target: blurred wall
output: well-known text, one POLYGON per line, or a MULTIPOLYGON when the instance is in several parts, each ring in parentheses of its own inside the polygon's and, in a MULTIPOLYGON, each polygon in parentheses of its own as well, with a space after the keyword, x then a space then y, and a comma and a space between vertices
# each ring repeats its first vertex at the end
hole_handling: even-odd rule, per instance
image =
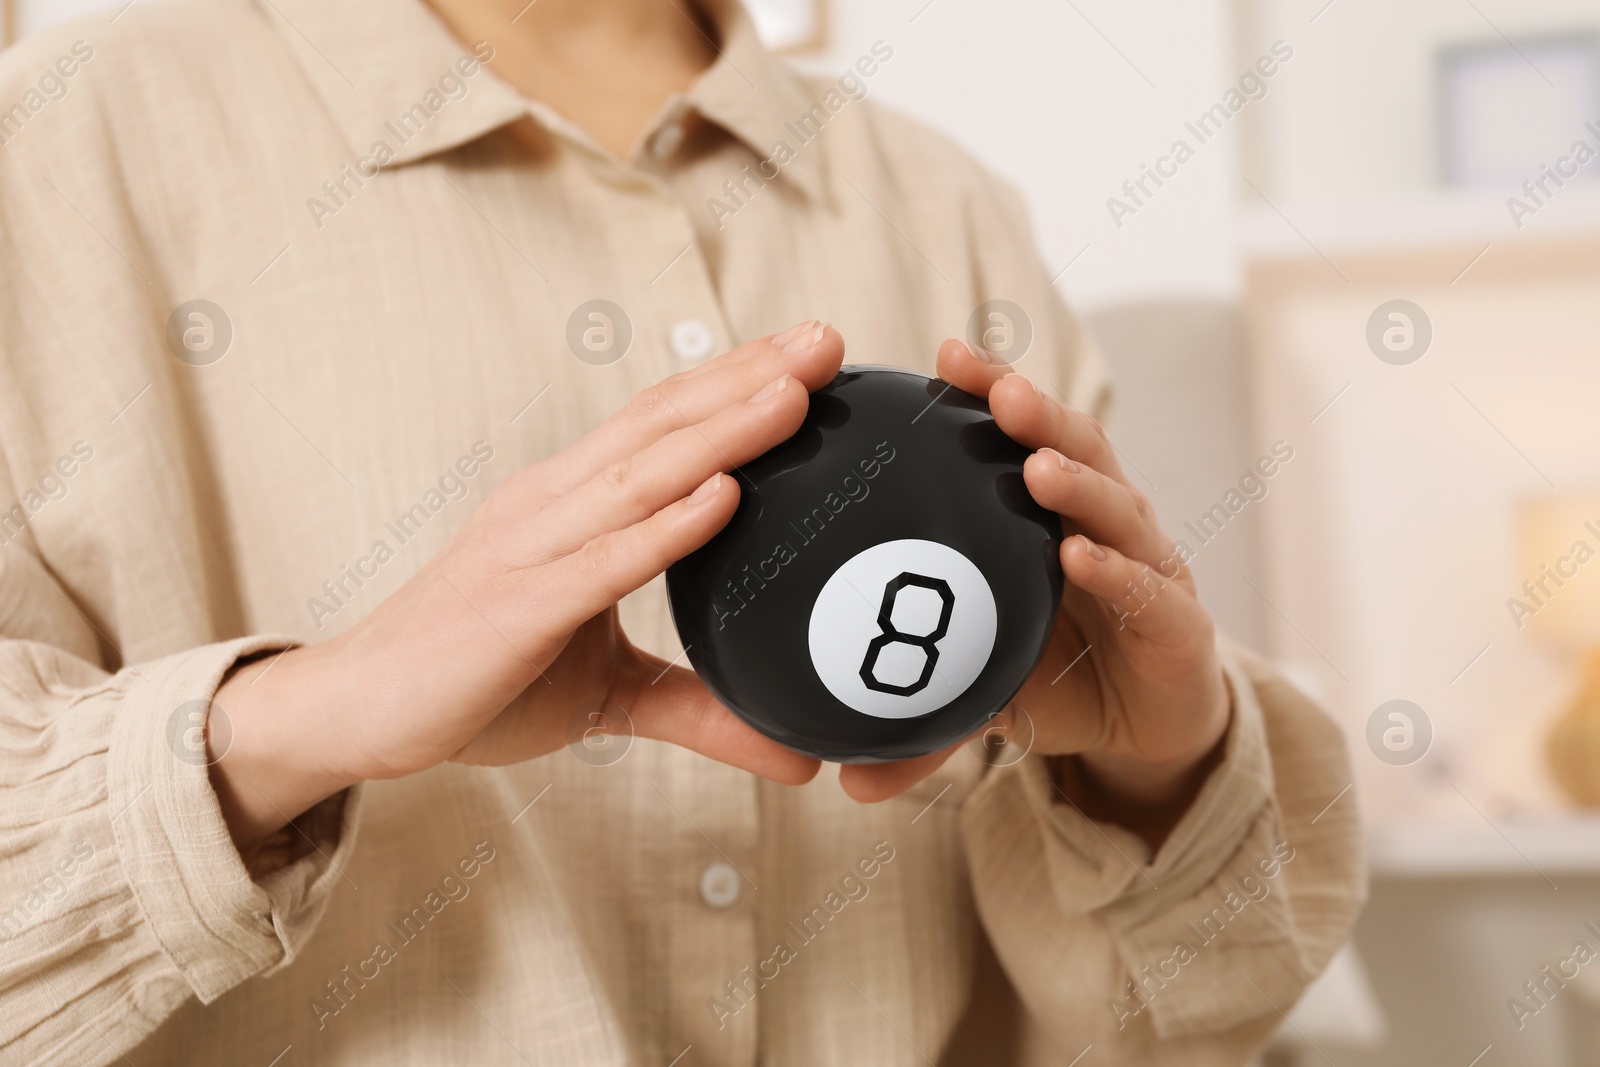
POLYGON ((802 64, 817 73, 840 72, 880 38, 895 48, 895 56, 873 80, 871 93, 947 132, 1027 194, 1044 259, 1052 272, 1063 271, 1057 287, 1080 309, 1161 297, 1228 298, 1238 294, 1238 263, 1233 249, 1234 130, 1207 145, 1135 213, 1116 226, 1105 202, 1167 150, 1187 117, 1214 102, 1235 78, 1231 10, 1225 0, 1160 0, 1134 5, 1108 0, 1041 3, 1036 0, 994 0, 978 4, 946 0, 834 0, 830 49, 802 64))
MULTIPOLYGON (((1252 121, 1243 168, 1259 188, 1283 206, 1283 201, 1371 200, 1432 192, 1438 173, 1435 103, 1437 92, 1435 53, 1442 44, 1502 41, 1502 34, 1515 39, 1584 27, 1600 29, 1600 6, 1593 0, 1370 0, 1337 0, 1317 14, 1327 0, 1237 0, 1240 49, 1249 50, 1281 37, 1297 47, 1293 73, 1273 96, 1245 116, 1252 121)), ((1551 159, 1567 147, 1577 130, 1540 129, 1551 159)), ((1488 199, 1503 215, 1506 191, 1488 199)), ((1528 73, 1540 90, 1547 88, 1531 68, 1528 73)), ((1541 116, 1529 113, 1525 122, 1535 125, 1541 116)))
MULTIPOLYGON (((1600 5, 1591 0, 1418 0, 1402 5, 1336 0, 1310 23, 1305 5, 1277 0, 1239 0, 1241 49, 1285 36, 1296 42, 1295 75, 1245 117, 1240 248, 1249 269, 1257 442, 1292 432, 1306 443, 1305 479, 1288 483, 1279 507, 1267 511, 1268 595, 1274 599, 1272 650, 1299 665, 1357 739, 1375 705, 1392 697, 1418 701, 1433 720, 1438 757, 1409 768, 1358 761, 1368 809, 1389 817, 1480 819, 1456 788, 1490 814, 1556 809, 1560 800, 1546 782, 1542 746, 1547 725, 1573 683, 1570 662, 1513 626, 1504 604, 1521 582, 1515 510, 1526 497, 1600 488, 1600 444, 1591 401, 1600 389, 1593 311, 1600 297, 1600 165, 1565 187, 1519 230, 1505 205, 1518 188, 1445 189, 1439 185, 1436 56, 1442 46, 1600 30, 1600 5), (1368 319, 1379 305, 1396 297, 1415 301, 1432 320, 1432 348, 1415 364, 1393 367, 1377 360, 1364 338, 1368 319), (1314 425, 1310 419, 1346 386, 1348 390, 1314 425)), ((1519 66, 1527 101, 1519 105, 1540 160, 1553 160, 1585 131, 1550 121, 1566 106, 1560 88, 1530 61, 1519 66)))
MULTIPOLYGON (((1407 2, 1238 0, 1240 52, 1284 36, 1296 44, 1296 75, 1246 117, 1241 146, 1240 256, 1246 265, 1256 442, 1292 434, 1303 464, 1263 512, 1269 647, 1332 707, 1350 735, 1357 780, 1375 844, 1457 840, 1440 823, 1460 825, 1456 875, 1416 880, 1402 872, 1412 849, 1378 846, 1371 902, 1355 936, 1393 1035, 1381 1051, 1322 1046, 1337 1062, 1365 1067, 1427 1067, 1482 1061, 1548 1067, 1599 1063, 1600 1047, 1576 1037, 1583 1001, 1571 990, 1522 1032, 1512 1026, 1505 999, 1565 950, 1593 916, 1596 860, 1544 773, 1544 735, 1574 684, 1571 661, 1514 627, 1504 605, 1522 580, 1515 525, 1521 499, 1600 488, 1600 432, 1593 409, 1600 382, 1594 311, 1600 304, 1600 181, 1572 182, 1519 231, 1505 205, 1517 188, 1442 189, 1439 185, 1436 58, 1439 47, 1600 27, 1600 5, 1590 0, 1411 0, 1407 2), (1388 765, 1367 745, 1364 726, 1377 704, 1396 697, 1417 701, 1433 726, 1432 748, 1414 765, 1388 765), (1365 342, 1366 323, 1380 304, 1400 297, 1421 305, 1434 327, 1430 350, 1409 366, 1382 363, 1365 342), (1527 837, 1544 829, 1568 846, 1528 860, 1527 837)), ((1560 107, 1558 91, 1529 69, 1527 124, 1551 160, 1581 132, 1553 127, 1539 101, 1560 107)))
POLYGON ((1482 247, 1468 242, 1426 250, 1371 254, 1329 253, 1344 278, 1314 256, 1262 265, 1254 274, 1252 313, 1258 444, 1287 435, 1299 453, 1265 517, 1273 650, 1298 665, 1353 738, 1360 795, 1372 813, 1393 819, 1441 818, 1471 823, 1559 806, 1544 772, 1543 737, 1574 679, 1558 651, 1517 628, 1505 605, 1524 579, 1517 541, 1517 507, 1523 499, 1600 487, 1600 438, 1594 411, 1600 376, 1593 322, 1600 300, 1600 238, 1492 248, 1467 275, 1451 281, 1482 247), (1432 725, 1432 747, 1422 761, 1394 767, 1375 757, 1364 737, 1368 715, 1391 698, 1414 701, 1432 725), (1382 362, 1367 347, 1364 330, 1376 307, 1397 297, 1413 300, 1431 320, 1434 340, 1418 361, 1401 367, 1382 362))
POLYGON ((1257 455, 1251 452, 1254 435, 1241 317, 1236 306, 1223 300, 1173 299, 1120 304, 1090 312, 1086 323, 1113 367, 1116 388, 1110 428, 1128 474, 1150 497, 1165 529, 1194 553, 1190 563, 1202 598, 1224 635, 1252 647, 1266 648, 1266 608, 1250 583, 1263 584, 1261 518, 1278 478, 1247 480, 1257 455), (1258 497, 1213 533, 1213 510, 1232 490, 1258 497))

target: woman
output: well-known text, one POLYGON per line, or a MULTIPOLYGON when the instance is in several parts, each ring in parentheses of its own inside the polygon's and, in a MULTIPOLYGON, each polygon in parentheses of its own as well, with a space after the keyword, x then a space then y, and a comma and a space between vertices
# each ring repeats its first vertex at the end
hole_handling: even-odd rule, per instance
POLYGON ((151 0, 32 40, 4 57, 0 253, 9 294, 0 317, 6 543, 0 580, 0 713, 6 754, 0 1003, 6 1063, 1063 1063, 1092 1045, 1096 1062, 1243 1063, 1345 937, 1360 898, 1356 828, 1338 731, 1262 664, 1217 641, 1188 574, 1093 419, 1106 394, 1099 366, 1032 255, 1018 198, 943 139, 863 99, 898 45, 877 41, 838 79, 802 80, 760 49, 737 5, 631 1, 151 0), (1085 531, 1062 548, 1070 588, 1054 643, 1020 697, 1034 734, 1026 757, 989 764, 976 744, 902 764, 820 769, 736 721, 679 663, 657 574, 720 529, 739 499, 728 471, 790 434, 849 343, 853 359, 923 368, 989 400, 1004 430, 1031 449, 1029 491, 1085 531), (1005 359, 956 339, 989 300, 1009 300, 1028 320, 1032 343, 1005 359))

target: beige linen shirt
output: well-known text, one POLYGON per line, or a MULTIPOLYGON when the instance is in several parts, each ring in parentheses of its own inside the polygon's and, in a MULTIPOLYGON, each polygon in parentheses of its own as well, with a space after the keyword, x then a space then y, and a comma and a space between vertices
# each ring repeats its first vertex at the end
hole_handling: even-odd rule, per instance
MULTIPOLYGON (((1066 1064, 1220 1064, 1245 1062, 1346 935, 1362 895, 1357 826, 1339 732, 1258 659, 1224 649, 1235 712, 1224 760, 1158 855, 1116 826, 1092 824, 1055 794, 1041 756, 989 763, 970 747, 907 795, 872 807, 849 801, 830 768, 805 788, 778 787, 680 749, 642 741, 598 755, 583 747, 499 770, 451 766, 354 790, 312 809, 247 868, 224 827, 196 738, 218 680, 240 659, 348 629, 436 552, 501 478, 568 445, 644 386, 743 341, 816 316, 838 325, 853 360, 923 368, 984 300, 1011 300, 1032 324, 1021 368, 1084 409, 1102 405, 1104 376, 1035 257, 1019 197, 946 140, 869 99, 900 44, 879 42, 842 78, 802 79, 761 49, 738 10, 718 11, 721 56, 687 93, 670 100, 631 159, 615 160, 570 122, 497 80, 491 49, 457 44, 418 0, 148 0, 29 40, 0 58, 0 1063, 8 1064, 393 1065, 397 1064, 766 1065, 1066 1064)), ((624 624, 638 643, 668 657, 678 651, 659 581, 624 603, 624 624)))

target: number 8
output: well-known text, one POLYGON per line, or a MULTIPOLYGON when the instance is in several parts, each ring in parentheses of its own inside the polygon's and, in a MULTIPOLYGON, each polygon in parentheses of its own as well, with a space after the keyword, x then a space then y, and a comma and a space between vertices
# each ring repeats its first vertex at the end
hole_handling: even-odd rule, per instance
POLYGON ((859 672, 862 682, 868 689, 903 696, 913 695, 925 689, 931 679, 939 654, 937 642, 946 635, 954 604, 954 595, 946 581, 910 572, 903 572, 886 585, 877 620, 881 633, 871 641, 859 672), (898 593, 907 586, 926 588, 936 593, 941 601, 941 612, 936 628, 924 635, 906 634, 895 628, 892 617, 898 593), (893 644, 908 644, 922 649, 925 654, 925 662, 919 678, 909 685, 897 685, 879 680, 875 675, 878 658, 883 649, 893 644))

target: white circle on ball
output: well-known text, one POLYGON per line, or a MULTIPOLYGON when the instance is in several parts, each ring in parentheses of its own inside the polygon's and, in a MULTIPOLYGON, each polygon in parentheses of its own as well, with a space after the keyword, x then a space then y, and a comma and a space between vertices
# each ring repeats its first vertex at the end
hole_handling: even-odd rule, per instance
POLYGON ((911 718, 935 712, 968 691, 989 662, 997 631, 997 611, 993 592, 981 571, 966 556, 944 544, 920 539, 904 539, 877 544, 850 558, 827 579, 813 606, 808 627, 809 652, 817 676, 836 699, 859 713, 880 718, 911 718))

